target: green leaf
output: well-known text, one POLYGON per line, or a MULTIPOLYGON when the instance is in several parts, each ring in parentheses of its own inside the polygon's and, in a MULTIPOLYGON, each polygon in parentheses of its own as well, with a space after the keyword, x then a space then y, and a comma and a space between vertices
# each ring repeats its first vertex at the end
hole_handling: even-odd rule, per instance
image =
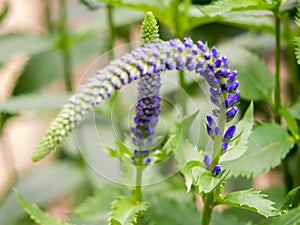
POLYGON ((300 37, 295 37, 295 53, 297 61, 297 62, 300 66, 300 37))
POLYGON ((222 15, 223 13, 236 11, 249 10, 272 10, 275 6, 275 4, 267 3, 266 1, 262 0, 242 0, 244 1, 236 0, 220 0, 206 6, 202 6, 198 8, 205 14, 211 17, 219 15, 222 15))
MULTIPOLYGON (((254 121, 253 114, 253 102, 251 102, 251 103, 244 115, 243 119, 238 122, 236 126, 237 128, 236 133, 238 134, 242 133, 241 134, 233 144, 233 149, 229 149, 226 153, 221 156, 220 162, 222 162, 221 166, 225 166, 223 162, 233 160, 238 158, 244 154, 247 150, 248 146, 249 138, 250 137, 254 121)), ((227 167, 226 164, 225 167, 227 167)))
POLYGON ((266 217, 274 216, 279 215, 279 212, 272 206, 274 203, 266 198, 267 196, 263 194, 260 193, 260 191, 248 190, 245 190, 241 191, 233 192, 229 194, 221 200, 220 199, 220 204, 223 204, 248 210, 256 212, 266 217))
POLYGON ((286 109, 285 108, 281 108, 279 112, 283 117, 287 124, 289 129, 291 132, 293 136, 296 140, 299 140, 299 130, 297 122, 293 117, 290 112, 286 109))
POLYGON ((63 76, 63 70, 62 57, 59 51, 48 51, 33 56, 26 65, 18 80, 14 90, 13 94, 16 95, 38 91, 47 86, 57 78, 63 76))
POLYGON ((80 206, 75 209, 75 214, 79 217, 83 219, 85 219, 89 221, 101 221, 105 222, 109 218, 109 214, 112 201, 116 199, 117 196, 130 194, 128 189, 125 187, 120 185, 112 184, 106 184, 101 188, 95 191, 95 192, 92 196, 87 198, 80 206))
POLYGON ((198 186, 200 193, 209 193, 222 183, 228 175, 229 173, 229 171, 224 170, 217 176, 212 175, 212 173, 211 171, 203 170, 199 173, 199 177, 198 180, 196 184, 198 186))
POLYGON ((299 225, 300 223, 300 209, 298 208, 296 208, 283 215, 278 218, 274 219, 270 224, 271 225, 299 225))
POLYGON ((296 199, 298 195, 300 190, 300 186, 297 187, 293 189, 287 194, 284 202, 282 208, 281 206, 281 210, 290 210, 296 206, 295 203, 296 205, 296 199))
POLYGON ((32 220, 41 225, 71 225, 70 223, 64 222, 52 217, 48 214, 43 211, 37 206, 25 200, 21 195, 17 193, 19 201, 23 207, 25 211, 29 214, 32 220))
POLYGON ((286 109, 294 118, 300 120, 300 97, 294 104, 286 109))
POLYGON ((222 54, 227 55, 230 60, 230 66, 235 69, 239 71, 238 78, 240 82, 240 90, 242 98, 255 101, 264 100, 272 103, 272 94, 274 87, 274 77, 268 68, 263 61, 256 55, 240 47, 236 47, 230 44, 230 42, 227 44, 219 47, 222 54))
MULTIPOLYGON (((43 205, 51 203, 54 200, 71 193, 76 189, 83 186, 87 186, 87 177, 83 170, 76 165, 64 162, 57 162, 44 165, 40 165, 38 169, 29 171, 18 179, 14 185, 16 190, 20 193, 27 199, 39 205, 43 205)), ((16 220, 26 215, 19 203, 16 194, 11 190, 7 193, 6 197, 1 200, 0 209, 1 224, 5 225, 16 224, 16 220)))
POLYGON ((1 12, 0 13, 0 25, 2 23, 4 19, 7 15, 10 9, 10 7, 7 1, 5 2, 4 3, 4 7, 1 8, 3 8, 1 12))
POLYGON ((5 35, 0 37, 0 65, 8 60, 13 56, 20 53, 25 53, 30 55, 42 53, 43 52, 51 49, 54 44, 54 38, 52 37, 46 37, 42 36, 40 37, 31 35, 19 34, 8 34, 10 35, 5 35))
POLYGON ((199 112, 199 110, 196 111, 196 112, 188 116, 186 116, 181 120, 183 121, 176 121, 175 124, 175 128, 172 130, 171 135, 174 135, 173 141, 170 144, 172 145, 168 147, 171 148, 175 155, 175 160, 176 158, 177 165, 181 171, 183 171, 186 165, 190 160, 199 159, 197 156, 198 150, 197 152, 196 146, 191 144, 187 138, 188 137, 189 129, 199 112))
POLYGON ((145 217, 149 224, 164 225, 181 225, 186 224, 191 225, 195 225, 199 224, 201 214, 198 211, 194 205, 180 199, 171 198, 161 194, 156 194, 158 195, 153 195, 148 199, 149 203, 149 209, 145 213, 145 217))
POLYGON ((285 129, 280 126, 276 124, 270 124, 264 123, 264 124, 254 127, 249 142, 247 151, 240 157, 234 160, 227 161, 224 165, 224 168, 231 170, 231 175, 236 176, 244 176, 249 177, 263 173, 268 171, 272 168, 278 166, 283 158, 288 154, 289 150, 293 147, 294 143, 293 139, 289 135, 285 129))
POLYGON ((29 94, 27 95, 22 95, 10 98, 4 102, 0 103, 0 111, 2 112, 13 113, 17 113, 23 111, 32 111, 53 110, 59 110, 64 103, 67 102, 70 96, 66 94, 54 95, 45 95, 29 94))
POLYGON ((149 205, 145 202, 136 203, 132 202, 132 200, 123 196, 119 197, 118 198, 118 199, 112 202, 112 210, 110 214, 110 224, 113 225, 131 225, 137 222, 137 214, 143 211, 146 211, 149 205))

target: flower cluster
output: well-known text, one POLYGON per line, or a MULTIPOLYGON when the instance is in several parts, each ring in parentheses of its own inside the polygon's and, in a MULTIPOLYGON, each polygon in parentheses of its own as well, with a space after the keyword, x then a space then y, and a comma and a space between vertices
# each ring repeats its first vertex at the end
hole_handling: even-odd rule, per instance
POLYGON ((202 59, 201 63, 206 66, 199 68, 200 73, 206 80, 210 87, 210 96, 211 102, 217 107, 212 110, 212 115, 208 114, 206 117, 207 120, 206 125, 207 132, 214 142, 214 150, 212 163, 207 153, 204 158, 204 162, 207 168, 211 170, 214 175, 218 175, 221 171, 221 167, 218 163, 221 154, 225 152, 228 148, 229 142, 233 136, 236 130, 236 126, 233 125, 226 129, 226 123, 232 120, 238 111, 237 103, 238 103, 240 96, 240 91, 238 90, 239 82, 236 78, 238 74, 236 70, 231 71, 228 66, 228 59, 226 56, 220 57, 218 50, 214 47, 209 51, 204 43, 198 42, 199 47, 204 54, 204 59, 202 59))
POLYGON ((134 155, 135 156, 131 159, 135 162, 137 158, 145 158, 144 161, 145 164, 149 164, 151 159, 148 157, 149 151, 148 149, 139 151, 144 148, 148 146, 147 145, 152 143, 155 130, 154 128, 158 122, 158 118, 160 111, 161 99, 159 89, 161 85, 160 80, 160 73, 154 73, 153 75, 149 74, 141 78, 138 85, 138 99, 136 107, 136 114, 134 118, 134 121, 136 125, 132 127, 133 137, 133 142, 138 146, 139 150, 135 150, 134 155))
MULTIPOLYGON (((181 70, 185 68, 190 71, 194 71, 205 77, 211 88, 211 99, 217 105, 217 109, 213 111, 219 122, 225 119, 221 119, 226 116, 226 120, 230 120, 237 112, 236 103, 239 93, 236 89, 238 83, 235 78, 236 76, 236 71, 231 72, 228 66, 228 59, 225 57, 221 57, 215 48, 209 49, 201 40, 194 44, 190 38, 184 38, 183 42, 177 39, 152 44, 136 49, 117 60, 111 61, 109 65, 103 69, 99 70, 96 75, 90 78, 86 84, 80 88, 71 98, 69 103, 64 106, 58 117, 54 120, 41 141, 33 155, 33 160, 38 161, 55 149, 66 137, 83 119, 86 114, 108 97, 110 97, 115 89, 120 89, 122 86, 147 75, 160 73, 166 70, 181 70)), ((225 125, 219 125, 215 126, 211 122, 209 128, 214 130, 210 133, 212 137, 217 137, 223 134, 225 125)), ((229 138, 232 128, 227 133, 223 143, 225 147, 230 138, 229 138)), ((212 164, 215 163, 213 158, 212 164)))

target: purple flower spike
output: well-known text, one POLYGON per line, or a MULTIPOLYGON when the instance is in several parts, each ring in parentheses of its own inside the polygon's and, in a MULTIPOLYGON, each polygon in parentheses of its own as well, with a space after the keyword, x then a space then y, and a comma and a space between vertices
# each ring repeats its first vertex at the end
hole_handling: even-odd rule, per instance
POLYGON ((212 47, 211 50, 212 54, 215 59, 217 59, 218 55, 218 49, 217 51, 216 47, 212 47))
POLYGON ((233 106, 231 109, 226 112, 226 115, 228 119, 230 119, 234 117, 238 111, 238 107, 237 106, 233 106))
POLYGON ((222 131, 220 127, 218 126, 216 126, 215 129, 215 134, 218 135, 222 133, 222 131))
POLYGON ((220 165, 217 165, 213 168, 212 173, 212 174, 216 176, 220 174, 222 170, 220 165))
POLYGON ((236 126, 234 125, 230 127, 229 127, 225 133, 224 136, 224 140, 228 140, 232 138, 236 130, 236 126))
POLYGON ((208 154, 205 154, 204 156, 204 160, 203 161, 206 167, 209 168, 211 163, 210 158, 208 154))

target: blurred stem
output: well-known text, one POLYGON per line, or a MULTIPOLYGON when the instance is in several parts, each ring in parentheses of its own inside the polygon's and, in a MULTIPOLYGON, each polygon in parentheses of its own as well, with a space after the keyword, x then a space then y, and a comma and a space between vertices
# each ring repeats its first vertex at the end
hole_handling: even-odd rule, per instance
POLYGON ((68 30, 67 23, 67 9, 66 0, 60 0, 59 21, 59 30, 61 45, 61 49, 63 60, 64 68, 64 72, 65 86, 68 92, 72 92, 72 65, 71 58, 69 42, 68 30))
POLYGON ((204 205, 202 219, 201 225, 209 225, 210 223, 212 212, 214 205, 214 193, 212 192, 209 193, 204 195, 203 198, 204 205))
POLYGON ((280 78, 280 56, 281 52, 280 45, 280 20, 281 22, 280 13, 280 9, 281 1, 278 1, 278 3, 274 11, 275 21, 275 31, 276 49, 275 68, 275 120, 279 125, 281 122, 281 118, 279 112, 281 105, 281 100, 280 93, 281 95, 280 78))
MULTIPOLYGON (((294 187, 300 186, 300 144, 298 141, 297 146, 297 153, 296 153, 297 155, 296 158, 297 156, 296 161, 296 174, 294 187)), ((298 194, 296 198, 296 204, 294 205, 299 205, 300 201, 300 195, 298 194)))
POLYGON ((113 6, 109 5, 107 5, 107 17, 109 25, 110 30, 110 34, 109 45, 108 44, 109 50, 109 54, 110 60, 114 59, 115 58, 113 49, 116 37, 116 29, 115 25, 113 21, 113 6))
POLYGON ((294 53, 295 46, 294 44, 294 40, 293 35, 291 29, 291 20, 289 12, 287 12, 283 14, 284 29, 284 40, 286 45, 287 63, 288 63, 291 75, 291 80, 292 90, 291 97, 292 102, 296 100, 295 97, 299 96, 299 93, 300 95, 298 84, 299 86, 298 72, 298 68, 296 60, 294 53))
POLYGON ((52 1, 48 0, 45 3, 45 21, 47 29, 49 33, 53 33, 53 25, 51 19, 51 2, 52 1))

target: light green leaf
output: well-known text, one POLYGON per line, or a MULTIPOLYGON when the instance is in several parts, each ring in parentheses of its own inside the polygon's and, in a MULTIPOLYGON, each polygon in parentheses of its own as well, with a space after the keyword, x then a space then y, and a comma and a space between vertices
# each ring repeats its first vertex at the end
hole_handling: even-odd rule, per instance
POLYGON ((236 0, 220 0, 206 6, 202 6, 198 8, 205 14, 211 17, 219 15, 222 15, 223 13, 236 11, 249 10, 272 10, 275 6, 275 4, 267 3, 266 1, 262 0, 242 0, 244 1, 236 0))
POLYGON ((247 151, 240 157, 234 160, 224 162, 223 166, 231 171, 231 175, 236 176, 244 176, 249 177, 263 173, 268 171, 272 168, 278 166, 283 158, 288 154, 289 150, 293 147, 294 143, 293 138, 291 138, 285 129, 280 126, 276 124, 268 124, 267 123, 254 127, 249 142, 247 151))
POLYGON ((121 185, 111 184, 106 184, 100 189, 96 190, 93 196, 87 198, 80 206, 75 209, 75 214, 79 217, 83 219, 85 219, 89 221, 101 221, 105 222, 109 218, 109 214, 111 205, 111 203, 117 196, 130 194, 128 189, 125 187, 121 185))
POLYGON ((248 210, 256 212, 266 217, 269 217, 279 215, 279 212, 272 206, 274 203, 266 198, 267 196, 263 194, 262 195, 259 191, 249 190, 245 190, 241 191, 233 192, 229 194, 221 200, 220 199, 220 204, 223 204, 248 210))
MULTIPOLYGON (((57 162, 45 165, 41 165, 37 170, 29 171, 18 179, 14 186, 19 193, 27 199, 39 205, 43 205, 51 203, 53 199, 57 199, 62 196, 72 193, 74 190, 87 185, 87 177, 83 170, 76 165, 64 162, 57 162)), ((0 211, 1 225, 16 224, 17 220, 25 215, 25 213, 18 201, 16 194, 11 189, 2 200, 0 207, 0 211)))
POLYGON ((199 152, 197 151, 196 146, 191 144, 187 138, 188 137, 189 129, 199 112, 199 110, 196 111, 196 112, 188 116, 186 116, 179 122, 180 121, 175 122, 175 128, 172 130, 171 135, 175 135, 172 141, 168 147, 171 148, 175 155, 175 160, 176 158, 177 165, 182 172, 186 165, 190 160, 195 160, 193 159, 199 160, 199 157, 197 156, 199 152))
POLYGON ((222 155, 220 160, 221 162, 233 160, 238 158, 244 154, 247 150, 248 146, 249 138, 250 137, 254 121, 253 116, 253 102, 251 102, 251 103, 244 115, 243 119, 238 122, 236 126, 237 128, 236 133, 238 134, 242 133, 241 134, 233 144, 233 149, 229 150, 223 155, 222 155))
POLYGON ((293 189, 287 194, 284 202, 282 208, 281 206, 281 210, 290 210, 296 206, 295 204, 297 199, 296 199, 298 194, 300 190, 300 186, 297 187, 293 189))
POLYGON ((270 224, 271 225, 299 225, 300 223, 300 209, 298 208, 296 208, 283 215, 278 218, 274 219, 270 224))
POLYGON ((293 136, 296 140, 299 140, 299 130, 297 122, 293 117, 290 112, 286 109, 285 108, 281 108, 279 112, 283 117, 287 124, 289 129, 291 132, 293 136))
POLYGON ((112 202, 112 210, 110 214, 110 224, 113 225, 133 225, 137 220, 137 214, 143 211, 146 211, 149 205, 145 202, 135 203, 130 199, 123 196, 120 197, 118 197, 118 199, 112 202))
POLYGON ((62 105, 66 102, 67 102, 70 96, 70 95, 66 94, 54 95, 29 94, 27 95, 22 95, 14 97, 8 99, 4 102, 0 103, 0 111, 2 112, 13 113, 17 113, 23 111, 31 111, 52 110, 60 110, 62 105))
POLYGON ((229 171, 224 170, 217 176, 213 176, 211 171, 203 170, 199 173, 199 177, 196 185, 198 186, 200 193, 209 193, 222 183, 228 175, 229 173, 229 171))
POLYGON ((296 103, 291 106, 287 108, 287 111, 296 119, 300 120, 300 97, 296 102, 296 103))
POLYGON ((218 47, 223 54, 227 55, 230 60, 231 67, 239 71, 238 78, 240 82, 240 90, 242 98, 255 101, 264 100, 270 102, 272 101, 272 94, 274 87, 274 77, 268 68, 263 61, 256 55, 240 47, 237 47, 230 45, 230 41, 228 44, 218 47))
POLYGON ((50 215, 43 211, 37 206, 25 200, 21 195, 17 193, 20 204, 22 205, 25 211, 29 214, 31 219, 37 223, 41 225, 71 225, 70 223, 64 222, 59 220, 55 218, 50 216, 50 215))
POLYGON ((0 37, 0 65, 8 60, 13 56, 20 53, 25 53, 30 55, 42 53, 43 52, 51 49, 54 44, 54 37, 35 36, 31 35, 19 34, 8 34, 10 35, 5 35, 0 37))

